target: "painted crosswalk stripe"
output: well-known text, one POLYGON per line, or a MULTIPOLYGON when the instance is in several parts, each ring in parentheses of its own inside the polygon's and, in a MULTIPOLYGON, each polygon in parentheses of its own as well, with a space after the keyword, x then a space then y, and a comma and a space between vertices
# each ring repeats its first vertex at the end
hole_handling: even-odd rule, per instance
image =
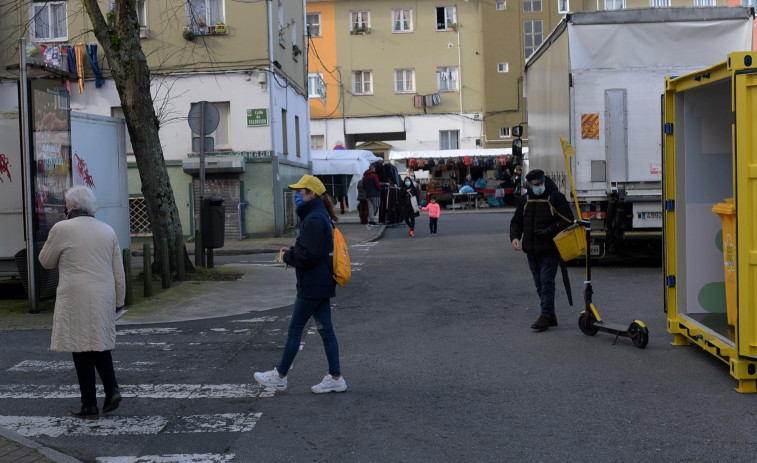
MULTIPOLYGON (((74 368, 72 360, 61 361, 25 360, 7 369, 8 372, 28 372, 32 373, 56 371, 70 371, 74 368)), ((121 372, 128 371, 147 371, 153 369, 158 366, 158 362, 148 362, 144 361, 138 362, 126 362, 114 361, 114 366, 117 371, 121 372)))
POLYGON ((100 463, 224 463, 233 461, 235 454, 168 454, 166 455, 125 456, 109 457, 99 457, 95 460, 100 463))
POLYGON ((51 437, 68 436, 102 436, 131 434, 132 435, 153 435, 159 432, 165 434, 202 433, 238 433, 252 431, 263 413, 235 413, 195 415, 174 417, 152 416, 103 416, 97 420, 83 420, 71 417, 33 416, 0 416, 0 427, 5 427, 27 437, 47 436, 51 437))
MULTIPOLYGON (((128 397, 158 399, 215 399, 267 397, 264 387, 256 384, 142 384, 138 385, 120 385, 121 396, 128 397)), ((55 399, 80 398, 80 390, 78 385, 39 385, 17 384, 1 384, 0 389, 0 399, 55 399)), ((103 394, 102 388, 98 385, 99 395, 103 394)))

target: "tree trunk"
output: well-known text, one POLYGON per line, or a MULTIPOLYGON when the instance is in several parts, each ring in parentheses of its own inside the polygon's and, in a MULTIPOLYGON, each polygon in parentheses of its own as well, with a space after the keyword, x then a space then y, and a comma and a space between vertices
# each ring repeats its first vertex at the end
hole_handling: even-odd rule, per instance
MULTIPOLYGON (((82 0, 93 27, 93 31, 102 48, 109 65, 111 74, 119 95, 141 180, 142 190, 151 224, 155 249, 154 269, 160 269, 160 256, 158 245, 164 237, 170 243, 174 243, 175 237, 182 232, 180 218, 165 163, 159 135, 159 120, 156 115, 151 92, 150 71, 140 43, 140 30, 136 13, 135 0, 115 0, 115 19, 107 23, 96 0, 82 0)), ((194 268, 184 245, 182 249, 184 265, 188 272, 193 272, 194 268)), ((174 246, 169 246, 170 269, 175 270, 174 246)))

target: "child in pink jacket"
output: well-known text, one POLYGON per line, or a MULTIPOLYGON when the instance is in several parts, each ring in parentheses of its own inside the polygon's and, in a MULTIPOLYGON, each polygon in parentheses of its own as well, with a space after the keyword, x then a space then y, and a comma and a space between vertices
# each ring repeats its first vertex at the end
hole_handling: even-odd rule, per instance
POLYGON ((440 215, 440 207, 435 197, 432 197, 429 204, 421 209, 429 211, 429 217, 430 235, 437 235, 437 227, 438 219, 440 215))

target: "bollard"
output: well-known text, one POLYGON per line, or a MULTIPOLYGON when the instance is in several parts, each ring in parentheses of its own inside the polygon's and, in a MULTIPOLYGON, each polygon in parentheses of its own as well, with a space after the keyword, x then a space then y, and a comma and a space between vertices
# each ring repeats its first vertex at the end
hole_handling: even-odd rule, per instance
POLYGON ((128 249, 123 249, 123 262, 125 278, 125 294, 124 305, 127 306, 133 304, 133 288, 132 277, 131 254, 128 249))
POLYGON ((204 267, 205 265, 205 256, 204 251, 202 247, 202 238, 200 229, 198 228, 195 232, 195 266, 204 267))
POLYGON ((170 266, 168 243, 167 238, 162 238, 160 243, 161 247, 160 251, 161 255, 161 274, 162 288, 166 289, 171 287, 170 266))
POLYGON ((185 281, 186 277, 184 262, 184 242, 182 232, 178 232, 176 236, 174 249, 174 253, 176 269, 176 279, 179 281, 185 281))
POLYGON ((207 268, 213 268, 214 266, 214 251, 212 248, 208 248, 210 249, 207 249, 207 268))
POLYGON ((149 243, 144 243, 143 248, 143 263, 144 297, 153 297, 152 274, 151 260, 150 256, 151 252, 151 247, 149 243))

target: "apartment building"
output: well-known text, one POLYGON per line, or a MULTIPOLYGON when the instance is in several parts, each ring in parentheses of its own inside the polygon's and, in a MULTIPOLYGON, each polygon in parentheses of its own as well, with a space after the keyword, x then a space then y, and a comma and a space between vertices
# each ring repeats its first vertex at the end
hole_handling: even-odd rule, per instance
POLYGON ((311 125, 311 148, 332 149, 339 146, 368 149, 385 158, 389 151, 415 151, 488 148, 510 148, 512 143, 511 128, 523 123, 526 146, 528 138, 526 104, 523 94, 523 70, 526 59, 545 39, 567 12, 657 6, 719 6, 753 2, 748 0, 466 0, 449 2, 388 0, 307 0, 307 21, 310 35, 308 60, 311 125))
MULTIPOLYGON (((193 133, 186 120, 190 109, 201 101, 211 102, 219 112, 219 124, 207 142, 205 196, 223 196, 227 214, 226 239, 279 235, 295 224, 293 203, 286 186, 310 170, 306 56, 306 28, 303 2, 280 0, 260 2, 238 2, 231 0, 136 0, 142 47, 151 71, 154 106, 161 123, 160 137, 185 235, 193 235, 199 209, 199 134, 193 133)), ((17 104, 16 74, 5 70, 7 65, 19 62, 17 38, 24 35, 29 43, 30 59, 49 62, 50 49, 62 54, 76 44, 98 44, 81 1, 19 1, 0 4, 0 108, 11 108, 17 104)), ((98 85, 90 64, 86 58, 84 90, 80 93, 74 81, 71 86, 70 110, 105 116, 122 117, 119 98, 100 47, 97 59, 104 83, 98 85)), ((141 183, 133 155, 129 154, 129 189, 132 203, 133 232, 149 234, 149 226, 140 210, 141 183)), ((115 0, 101 1, 102 10, 111 21, 115 0)))

